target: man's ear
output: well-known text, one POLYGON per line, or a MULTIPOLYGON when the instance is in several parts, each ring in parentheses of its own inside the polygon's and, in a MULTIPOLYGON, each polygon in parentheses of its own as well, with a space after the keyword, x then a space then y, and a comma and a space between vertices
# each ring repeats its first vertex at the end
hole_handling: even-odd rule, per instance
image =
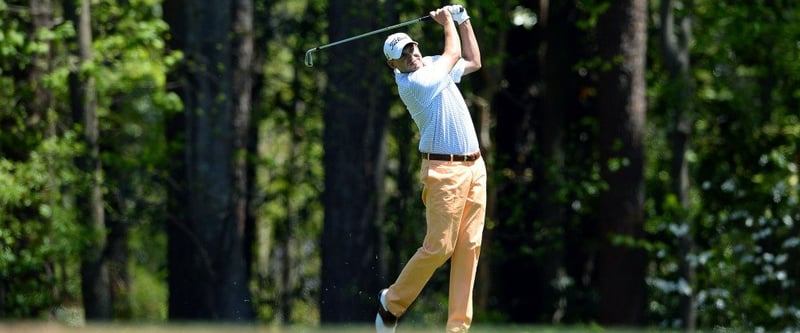
POLYGON ((391 60, 387 60, 387 65, 392 69, 396 69, 396 67, 393 61, 391 60))

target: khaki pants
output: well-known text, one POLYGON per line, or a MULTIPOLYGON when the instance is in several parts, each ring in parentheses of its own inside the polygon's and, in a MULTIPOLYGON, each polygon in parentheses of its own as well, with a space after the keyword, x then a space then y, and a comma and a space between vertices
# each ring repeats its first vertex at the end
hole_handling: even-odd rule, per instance
POLYGON ((471 324, 473 314, 472 299, 477 266, 479 257, 485 218, 486 194, 486 171, 483 159, 472 162, 456 162, 429 160, 423 160, 420 172, 420 178, 424 185, 422 199, 426 207, 427 232, 423 243, 406 265, 393 285, 390 286, 386 296, 388 310, 397 316, 402 316, 419 294, 436 269, 451 258, 447 332, 467 332, 471 324))

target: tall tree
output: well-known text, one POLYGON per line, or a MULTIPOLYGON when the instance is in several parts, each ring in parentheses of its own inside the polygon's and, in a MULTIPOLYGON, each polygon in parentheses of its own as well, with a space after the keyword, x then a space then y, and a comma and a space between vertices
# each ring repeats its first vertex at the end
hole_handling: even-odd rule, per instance
MULTIPOLYGON (((326 68, 329 85, 325 96, 326 108, 324 115, 325 187, 323 198, 325 213, 322 240, 322 275, 320 315, 323 322, 369 321, 374 316, 375 298, 379 290, 381 278, 378 274, 385 263, 385 256, 380 251, 382 243, 378 225, 384 221, 385 138, 387 134, 388 106, 388 88, 383 78, 390 73, 378 47, 384 35, 369 40, 361 39, 342 47, 336 47, 326 50, 327 58, 331 60, 326 68)), ((348 0, 331 2, 328 8, 328 34, 330 40, 338 40, 371 30, 383 23, 375 13, 383 12, 379 2, 348 0)))
MULTIPOLYGON (((255 222, 248 218, 250 207, 250 184, 253 180, 248 173, 252 159, 248 151, 250 135, 254 79, 254 28, 253 24, 254 16, 254 9, 253 0, 235 0, 234 5, 235 20, 233 26, 235 37, 233 41, 235 69, 233 75, 233 95, 235 102, 233 117, 233 147, 234 151, 233 174, 233 202, 236 224, 239 228, 251 230, 247 237, 253 234, 253 225, 247 225, 248 221, 255 222)), ((243 248, 247 266, 252 260, 251 255, 252 237, 248 237, 249 243, 245 243, 243 248)))
POLYGON ((28 7, 3 6, 0 16, 0 34, 7 36, 24 36, 16 43, 6 37, 3 42, 6 51, 0 58, 0 134, 0 179, 0 198, 0 228, 5 236, 0 241, 0 307, 0 317, 36 318, 57 303, 63 292, 54 282, 60 259, 57 253, 46 251, 58 246, 40 235, 56 228, 57 222, 49 215, 42 214, 42 208, 58 207, 59 193, 47 190, 63 186, 56 175, 59 171, 53 162, 63 157, 45 148, 48 142, 53 142, 55 126, 53 90, 44 83, 44 79, 55 70, 55 54, 52 50, 55 44, 46 34, 54 25, 54 11, 53 2, 48 0, 34 0, 28 2, 28 7), (24 186, 20 196, 14 196, 14 187, 17 183, 24 186), (37 175, 38 180, 26 175, 26 171, 37 175), (41 253, 43 258, 27 255, 29 253, 41 253))
POLYGON ((252 121, 253 107, 254 81, 255 37, 254 22, 255 12, 253 0, 235 0, 234 5, 235 20, 232 25, 236 37, 233 40, 234 53, 233 96, 235 103, 233 115, 233 147, 234 151, 232 171, 233 186, 232 201, 236 228, 242 233, 241 246, 244 269, 244 279, 249 281, 251 277, 254 249, 256 221, 251 204, 254 179, 254 156, 256 152, 250 142, 253 137, 254 127, 252 121))
MULTIPOLYGON (((169 191, 168 216, 169 318, 179 320, 194 320, 248 321, 254 318, 249 287, 248 266, 245 245, 245 227, 241 215, 240 199, 242 188, 234 182, 244 176, 236 160, 238 139, 243 138, 233 131, 244 127, 248 117, 241 113, 249 102, 238 100, 235 88, 246 89, 234 83, 234 78, 241 79, 237 74, 234 56, 242 52, 231 37, 236 25, 240 30, 248 24, 235 25, 233 19, 241 20, 244 16, 232 14, 238 7, 235 1, 200 2, 180 0, 164 1, 164 11, 172 36, 170 47, 182 51, 185 58, 172 75, 175 91, 183 101, 183 112, 172 115, 168 121, 167 134, 172 150, 171 184, 169 191)), ((238 61, 239 66, 250 66, 238 61)))
POLYGON ((542 226, 552 232, 545 232, 544 243, 561 244, 552 246, 542 261, 541 280, 553 283, 543 283, 542 288, 538 293, 542 295, 545 319, 557 324, 567 319, 569 307, 571 320, 582 320, 580 312, 574 310, 579 307, 569 302, 580 303, 578 299, 568 300, 570 281, 579 281, 586 259, 586 243, 583 236, 589 222, 574 223, 573 209, 568 209, 571 202, 578 199, 567 189, 571 189, 569 167, 585 163, 581 157, 583 150, 570 148, 582 146, 577 142, 575 133, 581 118, 586 116, 578 98, 578 82, 580 78, 575 68, 579 61, 581 49, 580 45, 582 36, 577 26, 579 8, 574 0, 563 1, 540 0, 540 15, 538 24, 543 30, 543 40, 539 54, 539 63, 542 73, 541 89, 542 97, 541 123, 537 138, 539 153, 534 173, 539 175, 537 189, 539 196, 537 211, 542 226))
POLYGON ((697 304, 694 288, 696 284, 695 269, 688 259, 694 248, 694 231, 689 214, 690 202, 689 193, 690 181, 687 155, 691 141, 692 115, 690 68, 690 47, 692 35, 691 26, 692 22, 688 13, 676 17, 677 7, 692 8, 691 1, 673 0, 662 0, 659 12, 661 26, 659 31, 662 57, 668 72, 667 91, 667 111, 670 119, 668 128, 671 152, 670 175, 670 192, 675 198, 678 205, 676 223, 682 226, 679 230, 684 230, 677 234, 677 253, 680 269, 680 276, 690 288, 682 294, 680 303, 683 327, 690 332, 695 330, 697 314, 697 304))
MULTIPOLYGON (((583 163, 581 149, 571 149, 570 135, 583 115, 578 100, 578 73, 574 70, 580 55, 580 32, 576 25, 579 15, 575 1, 524 0, 512 11, 517 25, 508 29, 505 37, 510 41, 527 40, 530 44, 508 43, 502 89, 496 99, 497 129, 496 164, 499 196, 497 214, 498 226, 488 235, 499 240, 493 248, 503 249, 491 259, 499 265, 494 278, 505 282, 496 288, 500 304, 514 321, 559 322, 566 319, 569 274, 577 275, 572 281, 581 281, 583 253, 582 246, 585 223, 575 227, 566 206, 571 184, 567 180, 570 168, 583 163), (525 276, 524 280, 510 280, 507 276, 525 276), (528 209, 521 209, 519 202, 524 202, 528 209), (574 266, 567 259, 578 261, 574 266), (522 11, 529 7, 531 12, 522 11)), ((573 311, 572 320, 578 320, 579 311, 573 311)))
MULTIPOLYGON (((486 52, 482 54, 484 67, 471 78, 462 82, 467 88, 462 90, 466 92, 465 98, 469 106, 479 139, 480 149, 486 160, 489 177, 489 182, 487 190, 487 198, 486 217, 487 221, 496 221, 497 211, 497 186, 492 175, 497 173, 494 157, 496 146, 493 141, 492 131, 495 124, 495 105, 490 101, 501 91, 504 73, 501 59, 506 56, 500 52, 486 52)), ((481 18, 473 22, 478 24, 475 35, 482 50, 505 50, 508 45, 508 38, 507 34, 510 24, 503 13, 507 13, 515 6, 514 2, 509 1, 498 7, 493 1, 487 4, 469 5, 468 11, 472 16, 481 18)), ((482 254, 478 268, 474 296, 474 304, 476 313, 490 308, 493 290, 493 275, 494 243, 493 229, 491 223, 483 232, 482 254)))
POLYGON ((604 324, 619 325, 635 325, 643 323, 646 303, 645 276, 646 255, 636 242, 643 238, 644 210, 644 130, 646 114, 645 85, 645 59, 647 35, 647 0, 621 0, 611 2, 606 11, 600 15, 597 26, 598 52, 603 64, 599 78, 598 101, 599 113, 599 155, 602 178, 608 186, 607 190, 600 194, 598 212, 600 220, 600 244, 597 262, 598 321, 604 324))
POLYGON ((77 36, 76 35, 78 66, 69 74, 69 85, 73 122, 81 129, 85 151, 76 161, 79 168, 88 179, 86 186, 78 191, 77 202, 81 203, 78 208, 78 219, 86 224, 91 240, 82 258, 81 269, 81 282, 85 315, 87 319, 110 319, 112 308, 108 265, 105 253, 106 241, 106 231, 102 185, 102 167, 100 157, 99 130, 97 111, 97 96, 94 79, 91 72, 84 70, 93 62, 91 15, 91 2, 87 0, 64 0, 65 13, 76 26, 77 36))
MULTIPOLYGON (((45 42, 48 46, 45 51, 33 53, 32 65, 29 74, 29 79, 34 88, 33 100, 29 108, 29 115, 25 125, 39 129, 44 127, 45 137, 54 136, 55 128, 54 121, 48 121, 48 113, 51 109, 53 100, 53 92, 45 88, 41 78, 52 69, 53 55, 51 50, 53 46, 51 42, 45 42)), ((29 6, 31 14, 32 32, 34 35, 42 31, 46 31, 53 28, 53 18, 54 10, 52 0, 31 0, 29 6)))

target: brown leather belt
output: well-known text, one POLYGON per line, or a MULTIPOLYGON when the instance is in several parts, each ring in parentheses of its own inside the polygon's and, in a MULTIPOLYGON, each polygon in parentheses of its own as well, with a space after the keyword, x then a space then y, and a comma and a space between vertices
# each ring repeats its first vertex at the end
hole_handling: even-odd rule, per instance
POLYGON ((475 153, 466 155, 443 154, 425 153, 421 153, 423 159, 445 161, 450 161, 452 162, 457 161, 464 161, 468 162, 475 161, 481 157, 480 151, 475 153))

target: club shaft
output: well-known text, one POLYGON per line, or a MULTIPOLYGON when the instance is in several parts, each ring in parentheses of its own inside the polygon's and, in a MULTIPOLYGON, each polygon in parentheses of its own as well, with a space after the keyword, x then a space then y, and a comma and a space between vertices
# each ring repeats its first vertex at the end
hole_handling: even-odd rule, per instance
POLYGON ((411 20, 394 25, 386 27, 372 31, 331 43, 317 47, 315 50, 319 50, 348 42, 368 36, 384 32, 402 27, 416 23, 420 22, 426 19, 430 19, 430 16, 425 16, 411 20))
POLYGON ((306 57, 305 61, 308 68, 313 66, 312 52, 324 49, 330 47, 345 43, 368 36, 381 33, 416 23, 432 18, 429 16, 424 16, 418 18, 397 24, 372 31, 348 38, 331 43, 323 45, 310 49, 306 53, 306 57))

